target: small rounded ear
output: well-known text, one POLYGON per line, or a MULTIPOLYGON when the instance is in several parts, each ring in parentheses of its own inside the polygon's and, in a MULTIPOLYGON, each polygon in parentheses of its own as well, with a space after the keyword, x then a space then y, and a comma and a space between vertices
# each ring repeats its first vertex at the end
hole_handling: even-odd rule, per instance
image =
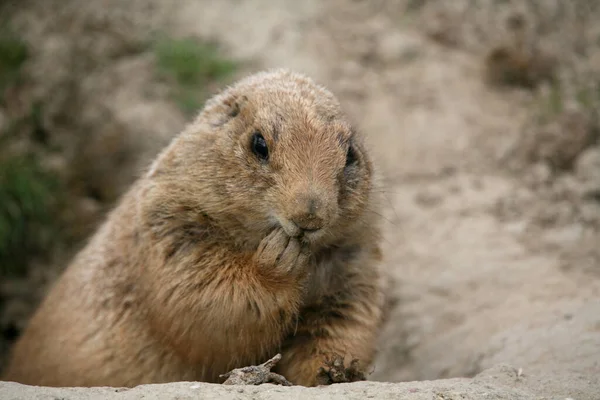
POLYGON ((208 100, 203 110, 200 114, 200 118, 205 119, 211 126, 216 127, 220 126, 239 115, 243 106, 248 99, 245 95, 241 95, 225 92, 208 100))
POLYGON ((228 113, 228 117, 232 118, 236 117, 240 112, 242 104, 243 103, 247 101, 247 97, 245 96, 241 96, 237 97, 233 96, 224 101, 224 104, 229 108, 228 113))

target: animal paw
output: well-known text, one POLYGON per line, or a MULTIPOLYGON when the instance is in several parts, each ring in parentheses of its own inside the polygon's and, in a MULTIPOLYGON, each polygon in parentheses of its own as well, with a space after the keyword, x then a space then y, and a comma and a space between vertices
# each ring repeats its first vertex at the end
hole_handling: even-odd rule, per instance
POLYGON ((318 385, 327 385, 335 383, 353 382, 366 380, 365 374, 360 367, 359 359, 353 359, 348 367, 345 366, 343 357, 336 353, 332 354, 324 360, 323 366, 318 369, 316 380, 318 385))
POLYGON ((299 242, 297 238, 289 237, 281 227, 274 230, 262 240, 255 255, 255 261, 261 266, 267 268, 272 268, 287 273, 299 272, 304 270, 309 261, 310 255, 309 250, 299 242))

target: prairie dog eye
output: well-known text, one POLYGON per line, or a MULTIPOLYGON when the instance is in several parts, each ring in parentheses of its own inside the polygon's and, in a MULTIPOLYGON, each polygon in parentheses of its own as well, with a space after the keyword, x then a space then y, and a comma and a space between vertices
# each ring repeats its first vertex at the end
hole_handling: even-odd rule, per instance
POLYGON ((256 131, 252 136, 251 143, 251 148, 254 154, 260 159, 264 161, 267 161, 269 157, 269 152, 267 144, 263 136, 260 132, 256 131))
POLYGON ((356 163, 357 161, 357 156, 356 151, 352 145, 351 144, 348 148, 346 156, 346 162, 345 166, 348 167, 356 163))

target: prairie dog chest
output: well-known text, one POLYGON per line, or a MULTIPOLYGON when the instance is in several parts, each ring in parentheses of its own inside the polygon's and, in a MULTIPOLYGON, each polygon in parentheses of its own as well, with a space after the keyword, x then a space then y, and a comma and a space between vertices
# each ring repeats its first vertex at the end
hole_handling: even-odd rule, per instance
POLYGON ((353 254, 357 252, 356 249, 337 248, 324 250, 316 255, 315 262, 311 264, 309 275, 306 285, 306 293, 304 299, 304 304, 307 305, 318 302, 324 296, 330 294, 342 289, 347 270, 349 269, 353 254))

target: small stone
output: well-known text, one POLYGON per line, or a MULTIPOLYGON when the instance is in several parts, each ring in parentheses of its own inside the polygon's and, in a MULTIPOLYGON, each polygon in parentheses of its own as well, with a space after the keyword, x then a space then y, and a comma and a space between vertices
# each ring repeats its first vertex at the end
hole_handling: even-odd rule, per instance
POLYGON ((600 203, 593 201, 589 201, 591 202, 586 202, 580 205, 579 210, 581 221, 587 224, 594 226, 600 226, 600 203))
POLYGON ((443 195, 440 193, 433 190, 423 190, 416 194, 415 198, 415 202, 420 205, 427 208, 431 208, 440 205, 443 201, 443 195))
POLYGON ((384 35, 378 40, 377 47, 377 54, 379 59, 385 62, 406 61, 410 61, 416 58, 419 54, 419 47, 415 40, 404 34, 392 31, 384 35))
POLYGON ((579 156, 575 164, 575 173, 578 180, 586 184, 586 186, 595 186, 600 190, 600 147, 596 146, 585 151, 579 156))
POLYGON ((535 163, 524 177, 527 183, 533 186, 545 185, 549 183, 552 177, 552 172, 550 168, 547 164, 543 162, 535 163))

